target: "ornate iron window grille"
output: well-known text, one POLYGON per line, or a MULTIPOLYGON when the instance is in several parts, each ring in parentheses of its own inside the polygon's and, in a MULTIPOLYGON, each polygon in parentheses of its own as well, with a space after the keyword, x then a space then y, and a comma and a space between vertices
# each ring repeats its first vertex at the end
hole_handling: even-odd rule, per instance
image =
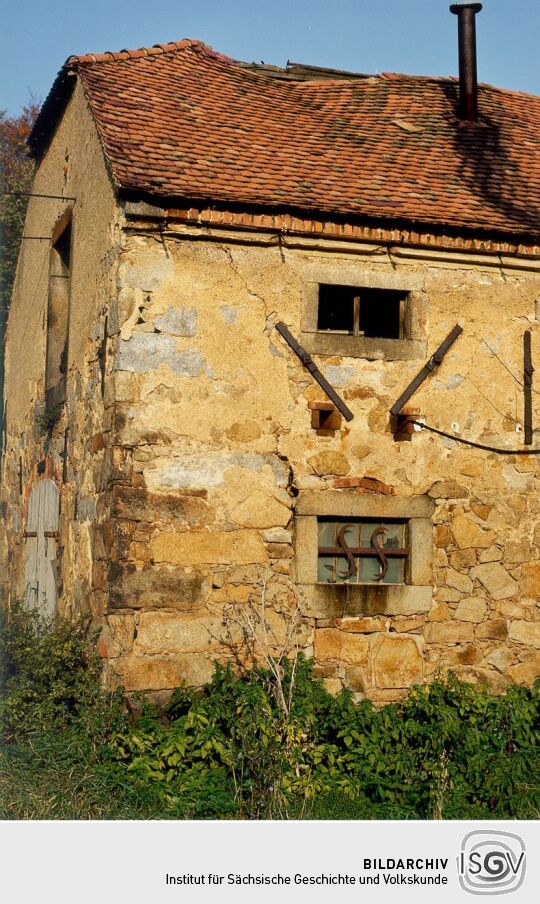
POLYGON ((406 521, 377 520, 363 519, 358 521, 333 519, 319 519, 318 572, 319 581, 329 583, 341 583, 345 582, 362 584, 385 583, 405 583, 410 550, 408 543, 408 527, 406 521), (321 534, 325 532, 323 525, 334 529, 335 541, 331 546, 320 542, 321 534), (397 580, 385 580, 391 564, 395 560, 403 562, 403 568, 398 570, 397 580), (361 572, 367 570, 360 564, 368 560, 378 567, 378 571, 367 576, 361 572), (322 577, 321 573, 324 568, 333 570, 330 577, 322 577), (324 558, 333 560, 333 564, 323 562, 324 558), (370 545, 365 545, 368 538, 370 545))

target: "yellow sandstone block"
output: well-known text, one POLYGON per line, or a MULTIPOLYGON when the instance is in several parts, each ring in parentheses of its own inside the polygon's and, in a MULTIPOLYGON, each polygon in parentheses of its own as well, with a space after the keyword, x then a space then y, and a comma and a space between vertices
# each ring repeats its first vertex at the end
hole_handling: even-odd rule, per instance
POLYGON ((155 561, 179 565, 224 564, 244 565, 254 563, 265 563, 267 559, 266 549, 258 532, 253 530, 234 531, 175 533, 163 533, 152 539, 151 544, 152 553, 155 561))

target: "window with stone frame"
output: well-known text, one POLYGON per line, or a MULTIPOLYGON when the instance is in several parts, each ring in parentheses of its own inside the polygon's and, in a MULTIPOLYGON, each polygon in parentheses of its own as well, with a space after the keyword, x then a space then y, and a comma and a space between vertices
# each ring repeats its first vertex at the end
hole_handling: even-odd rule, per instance
POLYGON ((375 272, 319 265, 305 270, 304 299, 300 339, 301 343, 310 354, 347 356, 387 360, 404 360, 420 358, 426 354, 426 330, 427 300, 422 290, 423 280, 417 273, 375 272))
POLYGON ((295 518, 295 577, 307 602, 306 613, 317 620, 359 614, 379 614, 398 615, 428 612, 431 606, 433 591, 433 530, 432 515, 436 505, 429 496, 401 497, 354 493, 341 490, 310 491, 305 489, 298 495, 295 518))
POLYGON ((406 584, 408 577, 409 545, 407 520, 358 519, 354 520, 318 517, 318 551, 317 577, 319 583, 383 584, 406 584))

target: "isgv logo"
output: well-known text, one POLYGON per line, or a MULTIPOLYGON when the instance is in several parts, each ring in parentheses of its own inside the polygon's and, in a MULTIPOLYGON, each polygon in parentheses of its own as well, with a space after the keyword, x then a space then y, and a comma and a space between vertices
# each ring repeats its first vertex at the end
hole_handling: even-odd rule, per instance
POLYGON ((515 834, 499 831, 480 830, 471 832, 464 837, 457 862, 460 885, 466 892, 479 895, 486 894, 494 895, 513 892, 521 886, 525 878, 526 862, 526 852, 525 845, 521 837, 515 834))

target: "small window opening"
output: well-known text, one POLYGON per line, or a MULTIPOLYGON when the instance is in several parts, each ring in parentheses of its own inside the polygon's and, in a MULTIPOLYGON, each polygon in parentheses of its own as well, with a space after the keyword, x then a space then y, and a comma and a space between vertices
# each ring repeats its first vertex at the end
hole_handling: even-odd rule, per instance
POLYGON ((395 442, 400 442, 411 441, 414 430, 414 425, 410 422, 408 414, 399 414, 391 417, 391 427, 395 442))
POLYGON ((52 245, 50 260, 47 330, 46 371, 45 379, 46 405, 51 407, 64 401, 66 384, 69 300, 71 259, 71 223, 70 221, 52 245))
POLYGON ((340 416, 333 411, 327 411, 323 410, 318 412, 318 418, 313 418, 316 422, 316 427, 319 429, 330 430, 334 431, 340 424, 340 416))
POLYGON ((392 290, 321 284, 319 288, 319 297, 317 327, 319 331, 370 338, 402 339, 407 337, 405 320, 407 292, 392 290))
POLYGON ((403 520, 389 520, 363 519, 354 521, 328 518, 318 518, 318 582, 328 583, 379 584, 403 584, 407 582, 409 555, 408 522, 403 520))
POLYGON ((308 407, 311 411, 311 426, 316 430, 318 435, 326 436, 333 435, 341 428, 342 418, 340 413, 332 402, 313 401, 308 403, 308 407))
POLYGON ((103 337, 98 349, 98 353, 97 355, 99 364, 101 380, 101 393, 103 397, 105 393, 106 374, 107 356, 108 321, 108 316, 106 315, 104 320, 103 329, 103 337))
POLYGON ((420 409, 415 407, 405 407, 399 414, 390 416, 390 428, 394 437, 394 441, 398 442, 411 441, 415 431, 414 419, 417 419, 420 415, 420 409))

